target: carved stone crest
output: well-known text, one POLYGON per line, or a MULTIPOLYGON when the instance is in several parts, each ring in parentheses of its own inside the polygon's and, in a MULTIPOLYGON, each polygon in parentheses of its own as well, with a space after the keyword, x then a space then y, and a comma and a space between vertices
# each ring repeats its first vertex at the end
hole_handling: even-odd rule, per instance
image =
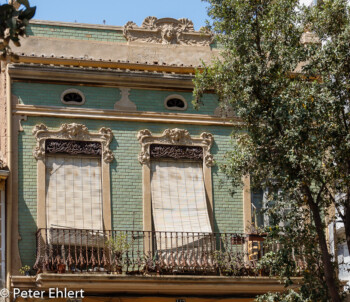
POLYGON ((213 135, 205 132, 201 134, 199 138, 192 138, 187 130, 175 128, 176 129, 167 129, 160 135, 154 135, 147 129, 139 131, 137 137, 141 145, 141 151, 139 155, 139 162, 142 164, 148 164, 152 158, 172 158, 177 159, 186 158, 194 160, 203 160, 208 167, 214 165, 213 155, 210 153, 210 149, 213 143, 213 135))
POLYGON ((212 43, 214 37, 212 33, 204 30, 205 31, 198 32, 194 31, 193 22, 186 18, 178 19, 178 20, 171 18, 164 18, 158 19, 155 17, 150 16, 145 19, 139 28, 134 22, 130 21, 125 24, 123 31, 125 38, 129 41, 145 42, 149 43, 172 44, 191 45, 208 46, 212 43))
MULTIPOLYGON (((102 157, 105 162, 112 162, 114 158, 113 152, 109 148, 110 142, 112 141, 113 135, 111 129, 102 127, 98 133, 90 133, 87 127, 82 124, 73 123, 69 124, 62 124, 58 130, 49 130, 45 124, 38 124, 33 128, 32 132, 36 139, 37 145, 32 153, 37 160, 43 159, 47 150, 46 149, 45 144, 46 140, 56 140, 56 149, 67 149, 66 152, 73 148, 71 144, 63 144, 64 141, 70 141, 81 142, 80 144, 75 144, 74 148, 80 147, 81 148, 87 148, 87 146, 83 142, 97 142, 101 144, 101 150, 98 155, 102 153, 102 157)), ((88 146, 91 150, 93 146, 88 146)), ((78 153, 84 153, 83 151, 78 153)))

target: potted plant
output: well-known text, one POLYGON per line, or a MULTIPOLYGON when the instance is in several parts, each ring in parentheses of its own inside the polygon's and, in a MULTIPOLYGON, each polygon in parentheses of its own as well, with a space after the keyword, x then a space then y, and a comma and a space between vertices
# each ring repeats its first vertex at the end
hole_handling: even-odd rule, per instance
POLYGON ((119 232, 117 235, 111 238, 106 241, 106 245, 109 249, 111 265, 110 270, 115 273, 117 274, 121 274, 122 273, 123 265, 123 255, 131 246, 131 245, 127 240, 127 234, 123 232, 119 232))
POLYGON ((29 273, 31 268, 29 267, 31 266, 25 265, 24 267, 23 265, 21 269, 19 269, 19 273, 23 275, 27 276, 31 275, 29 273))

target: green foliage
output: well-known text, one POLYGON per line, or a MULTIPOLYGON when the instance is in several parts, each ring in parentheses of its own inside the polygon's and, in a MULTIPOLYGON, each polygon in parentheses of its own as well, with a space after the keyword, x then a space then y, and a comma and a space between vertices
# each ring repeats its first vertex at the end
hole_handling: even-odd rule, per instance
POLYGON ((304 302, 309 301, 311 302, 313 300, 304 300, 300 295, 300 294, 292 290, 289 290, 288 292, 280 294, 278 293, 270 293, 263 295, 262 295, 255 300, 258 302, 304 302))
POLYGON ((119 254, 121 255, 129 249, 131 245, 131 243, 128 243, 127 238, 127 234, 124 232, 118 232, 116 236, 113 238, 111 238, 106 241, 106 245, 110 250, 113 254, 119 254))
POLYGON ((132 245, 133 241, 129 242, 128 243, 128 238, 127 233, 123 232, 119 232, 114 235, 114 236, 110 238, 106 241, 106 245, 109 250, 110 262, 110 268, 109 269, 114 272, 122 273, 124 264, 125 265, 126 263, 127 265, 128 257, 124 260, 123 257, 129 250, 132 245))
POLYGON ((5 59, 7 55, 14 56, 9 45, 11 40, 15 46, 20 46, 19 37, 23 37, 25 34, 25 29, 28 24, 29 20, 33 18, 35 14, 36 7, 30 7, 28 0, 17 0, 18 4, 21 4, 26 8, 17 10, 14 6, 10 4, 6 4, 0 5, 0 59, 5 59))
POLYGON ((24 266, 22 266, 20 270, 19 268, 19 273, 23 275, 24 275, 29 272, 31 268, 29 267, 31 266, 26 265, 24 266))
POLYGON ((272 276, 279 276, 286 287, 293 285, 295 281, 294 277, 302 277, 303 280, 298 291, 298 298, 303 299, 302 301, 328 301, 329 297, 327 284, 324 281, 324 268, 322 260, 321 251, 317 242, 317 233, 314 224, 306 222, 311 220, 311 212, 305 207, 300 207, 298 203, 293 202, 294 198, 293 193, 280 192, 279 196, 274 196, 275 201, 274 206, 268 210, 272 222, 271 226, 266 228, 267 234, 265 245, 265 249, 269 251, 264 256, 259 263, 258 267, 263 270, 268 272, 272 276))
MULTIPOLYGON (((334 273, 334 260, 327 250, 325 231, 327 225, 325 217, 332 219, 329 215, 329 209, 335 207, 344 223, 347 241, 350 247, 350 107, 350 10, 346 0, 330 0, 311 8, 301 7, 298 0, 206 0, 210 4, 208 12, 213 21, 209 26, 217 34, 217 38, 224 48, 220 56, 202 71, 198 71, 195 78, 194 104, 199 107, 204 91, 215 90, 223 106, 230 105, 245 125, 246 135, 239 131, 234 131, 232 149, 221 169, 228 175, 234 186, 240 185, 243 174, 251 176, 252 189, 269 188, 269 198, 275 201, 269 211, 272 223, 271 229, 267 229, 269 242, 278 244, 279 250, 269 252, 260 264, 279 274, 287 286, 293 283, 292 276, 298 275, 303 277, 304 282, 299 294, 288 293, 284 301, 340 301, 340 288, 334 273)), ((267 301, 278 301, 275 294, 267 301)))

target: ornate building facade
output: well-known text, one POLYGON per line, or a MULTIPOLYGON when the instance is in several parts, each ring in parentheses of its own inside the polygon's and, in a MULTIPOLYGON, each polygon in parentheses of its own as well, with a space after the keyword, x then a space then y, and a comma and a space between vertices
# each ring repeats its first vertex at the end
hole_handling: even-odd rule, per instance
POLYGON ((6 266, 1 262, 4 283, 13 297, 14 291, 41 290, 47 299, 50 288, 84 291, 86 301, 129 301, 252 301, 257 294, 284 290, 278 279, 267 277, 255 269, 256 261, 263 253, 262 238, 249 232, 251 223, 251 197, 248 178, 244 180, 244 188, 231 195, 230 184, 218 168, 230 146, 230 135, 233 127, 242 127, 242 123, 229 110, 221 108, 214 93, 208 92, 200 109, 195 110, 191 104, 194 74, 203 62, 207 63, 218 54, 218 47, 211 33, 195 31, 191 20, 148 17, 140 27, 131 21, 122 27, 39 21, 32 21, 20 48, 15 49, 20 59, 2 64, 1 82, 2 104, 7 109, 1 112, 2 128, 1 147, 8 169, 0 171, 0 188, 3 192, 3 180, 9 174, 6 182, 7 242, 1 248, 6 251, 6 266))

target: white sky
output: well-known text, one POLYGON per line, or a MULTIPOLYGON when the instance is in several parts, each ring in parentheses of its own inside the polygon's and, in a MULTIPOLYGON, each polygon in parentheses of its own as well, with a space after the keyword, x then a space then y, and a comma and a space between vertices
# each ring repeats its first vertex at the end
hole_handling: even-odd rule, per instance
POLYGON ((301 3, 307 5, 309 5, 314 1, 310 0, 300 0, 301 3))

